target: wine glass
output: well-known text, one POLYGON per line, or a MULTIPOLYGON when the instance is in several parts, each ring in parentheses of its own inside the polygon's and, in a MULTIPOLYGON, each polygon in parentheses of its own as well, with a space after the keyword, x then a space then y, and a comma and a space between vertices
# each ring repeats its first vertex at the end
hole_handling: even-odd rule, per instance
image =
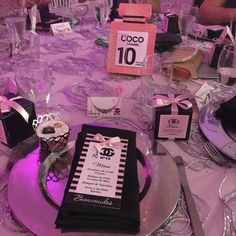
POLYGON ((228 44, 224 46, 222 51, 221 52, 219 57, 218 62, 217 70, 219 78, 219 83, 230 86, 234 84, 236 81, 236 50, 233 44, 228 44))
POLYGON ((236 81, 236 55, 234 47, 234 45, 230 44, 226 44, 223 48, 218 59, 218 63, 217 68, 218 79, 217 84, 212 84, 212 90, 211 95, 214 102, 223 102, 229 99, 235 95, 236 91, 235 87, 233 86, 236 81))
POLYGON ((158 55, 152 54, 148 54, 144 59, 141 64, 140 76, 141 80, 141 89, 142 91, 141 95, 140 93, 141 97, 137 99, 145 106, 148 108, 152 108, 152 96, 159 91, 159 87, 160 87, 156 81, 155 82, 156 78, 160 73, 160 69, 161 57, 158 55))
POLYGON ((22 47, 22 44, 24 40, 24 36, 26 28, 26 18, 24 14, 24 12, 23 14, 20 8, 19 10, 15 10, 9 13, 4 19, 5 24, 11 37, 12 45, 12 54, 14 55, 19 53, 22 47))
POLYGON ((45 114, 47 111, 48 103, 49 101, 52 82, 52 77, 47 62, 41 59, 37 59, 29 58, 30 59, 21 60, 14 65, 16 82, 18 86, 19 92, 22 96, 28 99, 33 101, 35 104, 36 114, 45 114))
POLYGON ((104 25, 107 21, 109 17, 110 11, 110 5, 108 1, 109 0, 95 0, 94 3, 94 10, 96 21, 97 19, 98 26, 100 26, 104 25))
POLYGON ((190 14, 190 5, 184 4, 183 3, 182 9, 181 7, 180 12, 178 18, 178 22, 180 34, 183 41, 183 44, 188 44, 188 35, 191 31, 194 21, 195 23, 195 18, 194 16, 190 14))
POLYGON ((86 16, 89 11, 89 4, 87 0, 79 0, 69 6, 71 7, 71 12, 73 16, 79 20, 80 29, 79 32, 82 32, 83 20, 85 16, 86 16))
POLYGON ((189 14, 193 16, 194 16, 194 21, 192 26, 191 33, 193 33, 194 36, 195 34, 195 38, 196 40, 199 32, 198 24, 199 8, 197 5, 191 5, 189 9, 189 14))

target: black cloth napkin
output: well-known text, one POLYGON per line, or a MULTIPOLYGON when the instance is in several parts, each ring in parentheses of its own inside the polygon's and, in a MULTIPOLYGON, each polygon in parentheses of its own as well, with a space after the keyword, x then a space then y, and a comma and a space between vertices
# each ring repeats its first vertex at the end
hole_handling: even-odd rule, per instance
POLYGON ((61 207, 60 207, 56 221, 56 228, 61 228, 62 232, 75 231, 99 232, 118 233, 132 233, 134 234, 139 232, 140 223, 139 200, 139 188, 137 170, 136 136, 135 132, 113 128, 83 125, 81 134, 79 132, 76 144, 76 149, 70 173, 64 195, 61 207), (85 146, 85 138, 88 133, 91 134, 101 134, 104 136, 113 137, 118 136, 122 139, 128 139, 128 143, 124 177, 122 195, 120 208, 114 208, 91 205, 92 204, 81 203, 73 201, 76 194, 69 191, 82 151, 85 146))
POLYGON ((182 41, 181 37, 178 35, 171 33, 166 32, 164 33, 158 33, 156 34, 155 47, 155 52, 157 52, 161 53, 170 49, 176 45, 180 44, 182 41))
POLYGON ((221 104, 219 109, 215 112, 215 116, 220 119, 222 123, 226 123, 231 126, 234 127, 236 127, 236 96, 233 97, 233 98, 221 104))

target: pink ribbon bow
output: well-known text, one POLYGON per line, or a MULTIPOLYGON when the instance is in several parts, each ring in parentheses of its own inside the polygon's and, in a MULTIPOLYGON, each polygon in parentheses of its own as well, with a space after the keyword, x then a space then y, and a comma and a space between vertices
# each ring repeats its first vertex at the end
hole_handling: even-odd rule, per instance
POLYGON ((94 136, 94 140, 99 141, 101 142, 95 145, 98 150, 102 149, 103 147, 107 147, 122 148, 123 146, 121 142, 121 140, 118 136, 110 138, 106 140, 103 135, 102 135, 98 133, 94 136))
POLYGON ((25 109, 20 105, 17 102, 13 101, 19 99, 23 98, 19 96, 8 99, 8 98, 4 96, 0 96, 0 109, 1 113, 11 112, 10 111, 11 107, 12 108, 18 112, 24 119, 28 124, 29 116, 29 115, 25 109))
POLYGON ((185 100, 189 98, 189 96, 187 95, 180 95, 176 97, 175 98, 173 94, 168 94, 168 97, 161 95, 154 95, 152 98, 152 103, 153 107, 162 107, 166 106, 171 105, 171 114, 178 114, 178 106, 185 110, 192 108, 192 104, 189 100, 185 100))

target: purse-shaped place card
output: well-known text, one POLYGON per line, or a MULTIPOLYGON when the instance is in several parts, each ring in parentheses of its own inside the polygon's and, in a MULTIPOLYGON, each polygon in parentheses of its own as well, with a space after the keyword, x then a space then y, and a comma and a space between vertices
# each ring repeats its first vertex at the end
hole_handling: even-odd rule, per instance
POLYGON ((126 161, 128 144, 128 139, 122 139, 118 136, 114 137, 110 137, 99 134, 86 133, 81 153, 78 159, 77 166, 71 183, 69 187, 69 191, 68 198, 73 202, 77 204, 97 206, 97 207, 116 208, 120 209, 121 202, 126 161))
POLYGON ((90 116, 113 116, 117 117, 121 115, 121 97, 88 97, 87 100, 87 115, 90 116))
POLYGON ((72 33, 72 30, 70 25, 69 22, 63 22, 59 23, 51 24, 50 27, 51 31, 54 36, 63 35, 67 34, 68 33, 72 33))

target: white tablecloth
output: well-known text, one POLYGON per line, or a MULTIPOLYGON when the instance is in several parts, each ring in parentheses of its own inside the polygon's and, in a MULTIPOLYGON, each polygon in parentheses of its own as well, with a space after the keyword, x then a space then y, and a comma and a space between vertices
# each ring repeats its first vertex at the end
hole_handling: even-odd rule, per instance
MULTIPOLYGON (((72 127, 78 124, 82 124, 94 120, 90 117, 86 116, 86 104, 79 105, 73 100, 69 101, 67 96, 65 96, 65 88, 70 85, 77 82, 84 86, 89 85, 96 90, 96 83, 103 83, 113 88, 122 87, 122 97, 124 98, 122 110, 122 116, 133 121, 136 124, 142 127, 144 122, 140 117, 140 113, 136 111, 133 106, 135 100, 131 99, 135 90, 140 86, 140 79, 115 77, 106 72, 106 56, 107 48, 103 48, 94 44, 96 38, 105 33, 92 26, 85 25, 84 29, 88 29, 87 34, 90 33, 89 37, 85 37, 78 33, 72 33, 64 36, 54 37, 49 33, 40 35, 40 57, 48 62, 52 69, 53 81, 53 85, 49 107, 51 111, 60 113, 63 119, 72 127), (76 58, 83 63, 83 59, 87 60, 86 72, 82 73, 83 71, 75 73, 71 70, 66 72, 59 72, 54 69, 57 64, 71 57, 76 58), (71 45, 76 45, 71 49, 67 49, 71 45), (64 48, 60 47, 63 40, 64 48), (71 112, 70 108, 76 109, 71 112), (84 110, 80 108, 84 105, 84 110)), ((225 206, 219 196, 219 189, 221 185, 227 184, 227 191, 232 192, 236 192, 236 183, 235 178, 236 172, 234 168, 228 169, 219 166, 212 161, 204 150, 201 144, 201 139, 198 130, 198 111, 195 105, 190 138, 188 141, 181 141, 177 142, 169 141, 162 142, 168 151, 174 156, 177 154, 182 156, 186 163, 186 170, 192 193, 198 209, 206 236, 219 236, 223 235, 224 229, 224 212, 225 206)), ((2 190, 0 201, 0 235, 8 236, 25 235, 31 235, 27 230, 23 233, 18 231, 25 231, 18 227, 14 227, 7 216, 6 209, 7 204, 5 196, 5 190, 2 190)), ((8 149, 4 145, 0 145, 0 173, 5 170, 9 159, 13 151, 8 149)), ((185 82, 187 87, 193 94, 205 81, 200 80, 194 81, 190 80, 185 82)), ((160 235, 177 235, 171 227, 172 221, 160 235)), ((155 82, 161 86, 166 86, 167 82, 159 75, 155 75, 155 82)), ((192 235, 191 226, 187 230, 180 235, 192 235)), ((6 74, 2 74, 1 77, 14 77, 14 73, 11 72, 6 74)), ((235 205, 231 205, 231 210, 236 211, 235 205)), ((189 218, 185 216, 184 219, 189 218)))

